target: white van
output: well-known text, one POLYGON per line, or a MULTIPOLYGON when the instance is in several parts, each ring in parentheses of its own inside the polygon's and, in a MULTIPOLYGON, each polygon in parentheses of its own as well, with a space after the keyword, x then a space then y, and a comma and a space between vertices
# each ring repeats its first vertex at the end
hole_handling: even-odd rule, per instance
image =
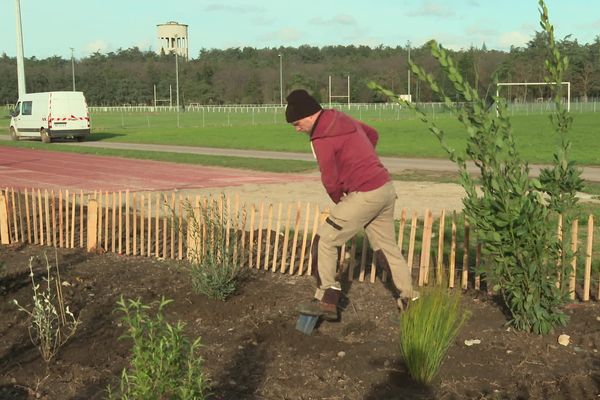
POLYGON ((22 95, 19 99, 11 115, 10 129, 11 139, 18 140, 22 137, 39 137, 45 143, 50 143, 53 138, 71 137, 81 142, 90 132, 90 120, 86 101, 82 92, 68 91, 57 91, 53 92, 29 93, 22 95))

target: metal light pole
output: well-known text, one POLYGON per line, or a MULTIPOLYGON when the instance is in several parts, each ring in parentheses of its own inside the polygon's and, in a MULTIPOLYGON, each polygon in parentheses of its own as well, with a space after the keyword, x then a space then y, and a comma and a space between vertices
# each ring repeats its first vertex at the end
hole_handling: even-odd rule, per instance
POLYGON ((407 73, 407 78, 408 76, 407 83, 407 93, 409 97, 409 101, 411 101, 410 97, 411 93, 410 76, 411 78, 410 67, 410 50, 411 52, 410 43, 411 45, 410 41, 411 40, 407 41, 408 53, 407 73))
POLYGON ((72 79, 73 91, 76 91, 75 82, 74 64, 74 48, 70 47, 72 55, 71 57, 72 65, 72 79))
POLYGON ((24 69, 24 60, 23 39, 21 21, 20 0, 15 0, 16 33, 16 49, 17 67, 18 89, 18 94, 20 98, 22 94, 26 94, 25 76, 24 69))
POLYGON ((177 126, 179 129, 180 125, 179 114, 180 110, 179 99, 179 88, 178 67, 178 45, 177 40, 178 36, 176 34, 175 37, 175 50, 176 72, 176 96, 177 118, 177 126))
POLYGON ((283 106, 283 87, 282 68, 282 54, 278 54, 279 60, 279 64, 280 82, 280 106, 283 106))

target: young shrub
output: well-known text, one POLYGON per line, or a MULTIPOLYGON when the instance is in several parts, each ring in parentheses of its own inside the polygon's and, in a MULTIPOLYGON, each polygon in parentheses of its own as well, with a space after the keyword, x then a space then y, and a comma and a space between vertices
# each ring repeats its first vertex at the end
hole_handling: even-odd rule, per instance
MULTIPOLYGON (((554 169, 541 172, 541 180, 529 178, 529 165, 519 155, 513 135, 505 100, 498 96, 494 97, 494 106, 490 107, 461 75, 454 60, 437 42, 430 41, 431 53, 439 63, 463 104, 454 103, 455 97, 447 95, 431 74, 411 62, 411 71, 442 98, 446 106, 464 126, 467 134, 466 155, 460 154, 446 144, 443 131, 414 104, 405 102, 425 122, 447 152, 451 160, 457 163, 462 185, 468 195, 463 199, 465 214, 481 241, 488 281, 501 293, 512 316, 510 323, 518 329, 539 334, 549 333, 556 325, 566 325, 567 316, 561 309, 568 299, 568 294, 560 280, 570 272, 569 259, 565 244, 558 240, 553 219, 555 212, 567 213, 573 205, 576 192, 581 186, 580 172, 566 159, 570 144, 566 138, 570 119, 555 96, 557 106, 553 121, 562 141, 556 156, 554 169), (479 168, 481 175, 481 195, 476 189, 475 183, 467 169, 467 158, 479 168), (543 197, 544 192, 550 194, 550 202, 543 197)), ((555 46, 552 26, 548 23, 546 5, 540 0, 541 21, 549 40, 549 51, 552 55, 545 63, 550 76, 546 78, 553 91, 559 91, 563 73, 568 63, 555 46)), ((399 98, 376 84, 370 86, 392 97, 399 98)))
POLYGON ((62 293, 58 261, 54 272, 50 263, 45 253, 47 275, 45 279, 45 289, 34 280, 33 265, 34 256, 29 259, 30 278, 32 282, 33 296, 33 304, 30 310, 19 304, 17 300, 13 300, 19 311, 26 313, 29 318, 28 332, 32 343, 37 346, 44 361, 49 362, 61 346, 66 343, 68 339, 74 335, 80 322, 64 303, 62 293))
POLYGON ((461 308, 461 293, 457 290, 449 290, 440 285, 436 285, 423 290, 418 300, 411 303, 407 311, 403 312, 400 317, 399 342, 399 347, 401 355, 411 376, 414 380, 425 384, 430 383, 437 373, 447 353, 448 349, 470 314, 461 308))
POLYGON ((194 207, 187 204, 188 255, 191 265, 191 276, 192 286, 195 292, 204 294, 208 297, 224 301, 236 291, 243 274, 242 267, 246 258, 242 251, 241 231, 245 225, 245 210, 231 218, 222 206, 224 202, 222 196, 220 201, 210 199, 204 204, 196 203, 194 207))
POLYGON ((137 400, 172 399, 185 400, 201 400, 207 398, 207 380, 203 373, 203 359, 197 354, 200 346, 200 337, 191 343, 183 334, 184 324, 179 320, 175 326, 170 324, 165 320, 163 309, 172 301, 163 299, 159 302, 148 305, 143 304, 140 300, 125 300, 121 297, 119 301, 117 310, 124 314, 122 319, 128 331, 123 337, 132 339, 133 343, 131 364, 129 369, 124 369, 121 376, 119 397, 108 388, 108 399, 137 400), (156 307, 157 311, 154 317, 149 316, 149 310, 156 307))

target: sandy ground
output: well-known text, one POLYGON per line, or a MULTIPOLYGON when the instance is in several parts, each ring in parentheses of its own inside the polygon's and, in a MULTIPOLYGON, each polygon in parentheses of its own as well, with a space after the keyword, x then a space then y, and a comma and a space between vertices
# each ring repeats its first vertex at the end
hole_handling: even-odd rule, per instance
MULTIPOLYGON (((294 182, 278 184, 248 184, 232 187, 209 189, 200 189, 189 191, 181 191, 182 194, 218 195, 222 193, 229 197, 239 194, 241 200, 247 204, 254 204, 258 205, 262 202, 275 205, 281 203, 287 204, 300 202, 304 203, 318 204, 321 210, 332 207, 333 203, 329 198, 317 177, 313 181, 301 182, 294 182)), ((463 208, 461 199, 466 194, 460 185, 448 183, 412 182, 394 181, 398 197, 396 208, 396 216, 399 217, 403 208, 407 210, 407 216, 416 211, 421 216, 426 209, 431 210, 434 215, 439 215, 444 208, 448 212, 454 210, 459 210, 463 208)))

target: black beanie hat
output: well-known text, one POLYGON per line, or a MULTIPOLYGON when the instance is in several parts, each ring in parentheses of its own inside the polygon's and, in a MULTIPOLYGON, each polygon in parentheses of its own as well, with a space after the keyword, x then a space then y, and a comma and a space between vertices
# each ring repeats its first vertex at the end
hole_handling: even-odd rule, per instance
POLYGON ((285 113, 287 122, 290 123, 294 122, 314 114, 322 109, 321 105, 305 90, 299 89, 291 92, 286 99, 288 104, 287 105, 285 113))

